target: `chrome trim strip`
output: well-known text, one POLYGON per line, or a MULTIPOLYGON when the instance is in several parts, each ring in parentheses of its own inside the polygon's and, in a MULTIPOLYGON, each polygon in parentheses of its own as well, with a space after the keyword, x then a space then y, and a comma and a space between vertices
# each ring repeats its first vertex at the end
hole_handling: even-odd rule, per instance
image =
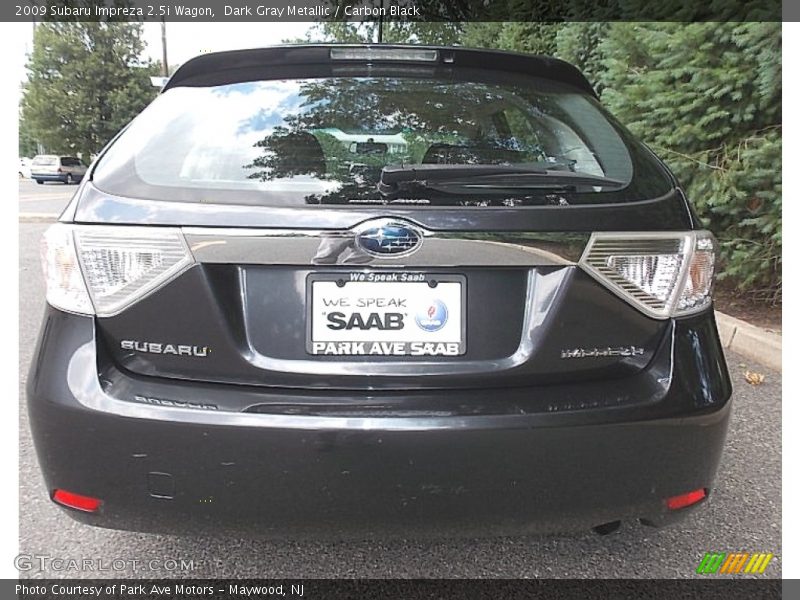
POLYGON ((202 263, 281 265, 350 266, 357 265, 383 268, 419 267, 519 266, 523 267, 576 265, 589 240, 589 233, 518 233, 432 232, 410 222, 408 224, 422 233, 423 242, 413 254, 397 256, 373 256, 363 251, 355 241, 361 226, 345 230, 231 229, 184 227, 183 232, 196 261, 202 263))

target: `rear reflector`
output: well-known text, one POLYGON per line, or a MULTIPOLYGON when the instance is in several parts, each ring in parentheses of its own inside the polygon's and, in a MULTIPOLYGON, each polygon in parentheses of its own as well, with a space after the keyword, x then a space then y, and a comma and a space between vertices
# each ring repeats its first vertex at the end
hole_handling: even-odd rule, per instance
POLYGON ((670 510, 678 510, 695 504, 706 498, 706 490, 702 488, 684 494, 668 498, 666 501, 667 508, 670 510))
POLYGON ((97 511, 102 503, 102 501, 98 499, 74 493, 59 489, 56 489, 53 495, 53 500, 57 503, 70 508, 93 513, 97 511))

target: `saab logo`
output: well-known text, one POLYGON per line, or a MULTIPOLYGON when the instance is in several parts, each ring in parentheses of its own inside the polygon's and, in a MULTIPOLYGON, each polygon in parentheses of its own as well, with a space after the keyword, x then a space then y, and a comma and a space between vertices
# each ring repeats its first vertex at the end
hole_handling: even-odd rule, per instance
POLYGON ((715 553, 706 553, 697 568, 696 573, 701 574, 713 574, 764 573, 767 566, 773 557, 773 553, 729 553, 717 552, 715 553))
POLYGON ((382 315, 379 313, 370 313, 365 318, 359 313, 352 313, 349 318, 342 312, 332 312, 327 315, 328 322, 327 327, 332 330, 336 331, 341 330, 351 330, 355 329, 364 330, 378 329, 379 330, 399 330, 404 328, 403 313, 392 313, 388 312, 382 315))
POLYGON ((441 330, 447 322, 448 316, 448 310, 445 304, 438 299, 433 301, 417 312, 415 319, 418 326, 425 331, 430 332, 435 332, 441 330))

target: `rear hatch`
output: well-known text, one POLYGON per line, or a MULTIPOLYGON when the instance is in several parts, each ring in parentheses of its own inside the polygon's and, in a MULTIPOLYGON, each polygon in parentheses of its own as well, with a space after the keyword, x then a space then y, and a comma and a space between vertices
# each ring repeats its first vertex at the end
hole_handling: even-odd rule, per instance
MULTIPOLYGON (((542 385, 627 377, 644 369, 666 340, 670 320, 642 299, 644 310, 599 278, 586 260, 593 231, 684 231, 693 227, 683 199, 661 164, 601 109, 584 80, 570 66, 546 59, 515 57, 507 71, 482 67, 499 59, 491 53, 437 49, 344 49, 309 47, 277 53, 275 49, 204 57, 182 67, 166 90, 105 152, 67 214, 77 224, 76 244, 92 293, 103 360, 135 376, 280 388, 393 390, 542 385), (132 271, 115 288, 101 271, 109 266, 132 271)), ((679 253, 682 237, 667 243, 656 236, 637 243, 653 257, 679 253)))

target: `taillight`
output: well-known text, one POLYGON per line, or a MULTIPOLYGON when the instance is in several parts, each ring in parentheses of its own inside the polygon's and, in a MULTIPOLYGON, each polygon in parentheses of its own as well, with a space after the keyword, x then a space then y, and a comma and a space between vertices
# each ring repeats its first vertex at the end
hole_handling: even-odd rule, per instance
POLYGON ((52 497, 53 501, 64 506, 86 512, 97 512, 103 502, 96 498, 90 497, 60 489, 56 489, 52 497))
POLYGON ((669 510, 677 510, 691 506, 703 500, 707 497, 707 493, 704 487, 690 492, 676 496, 670 497, 665 500, 666 505, 669 510))
POLYGON ((594 233, 580 261, 582 268, 619 296, 650 316, 662 319, 694 313, 707 308, 711 302, 716 256, 715 242, 712 234, 706 231, 643 233, 594 233))
POLYGON ((41 255, 43 271, 45 276, 47 293, 47 301, 51 306, 67 311, 82 314, 93 314, 93 308, 82 275, 76 252, 71 227, 66 225, 56 224, 47 229, 42 239, 41 248, 41 255))
POLYGON ((144 297, 191 266, 194 260, 179 229, 117 226, 86 226, 57 224, 50 227, 44 235, 42 246, 43 267, 47 284, 47 301, 54 307, 74 313, 112 316, 144 297))

